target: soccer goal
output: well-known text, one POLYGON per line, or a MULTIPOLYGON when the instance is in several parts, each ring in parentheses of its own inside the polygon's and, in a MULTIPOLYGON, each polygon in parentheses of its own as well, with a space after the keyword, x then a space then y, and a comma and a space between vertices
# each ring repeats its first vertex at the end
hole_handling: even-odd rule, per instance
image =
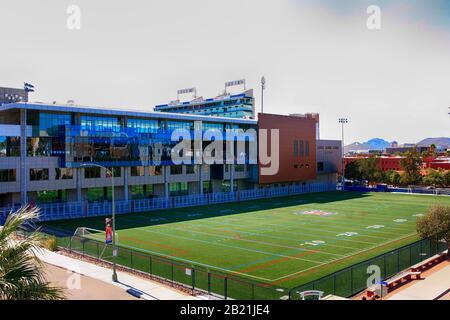
MULTIPOLYGON (((101 259, 107 259, 112 257, 112 245, 105 242, 106 232, 104 231, 86 227, 78 227, 71 238, 70 243, 70 248, 73 250, 96 256, 101 259)), ((118 234, 116 231, 116 243, 118 243, 118 234)))

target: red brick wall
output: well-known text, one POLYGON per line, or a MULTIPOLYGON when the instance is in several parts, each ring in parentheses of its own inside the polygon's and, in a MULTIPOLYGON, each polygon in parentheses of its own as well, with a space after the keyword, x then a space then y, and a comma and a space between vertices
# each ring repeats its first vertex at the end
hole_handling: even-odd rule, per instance
MULTIPOLYGON (((261 164, 259 164, 259 183, 266 184, 314 180, 317 174, 316 163, 316 120, 311 118, 266 114, 259 113, 258 122, 259 129, 264 129, 268 130, 268 140, 270 144, 270 129, 279 129, 280 142, 279 145, 279 170, 277 174, 273 175, 261 175, 261 164), (294 141, 304 141, 304 150, 306 145, 305 141, 309 141, 309 156, 294 156, 294 141)), ((269 145, 269 155, 271 150, 269 145)))

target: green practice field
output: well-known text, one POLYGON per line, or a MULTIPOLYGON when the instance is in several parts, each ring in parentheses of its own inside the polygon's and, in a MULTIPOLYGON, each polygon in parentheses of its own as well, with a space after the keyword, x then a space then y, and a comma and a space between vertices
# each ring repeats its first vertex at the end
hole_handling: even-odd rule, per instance
MULTIPOLYGON (((198 207, 174 209, 144 213, 136 213, 117 216, 118 239, 120 247, 138 250, 225 274, 231 274, 261 283, 289 289, 363 260, 416 241, 415 220, 433 204, 450 205, 450 197, 383 193, 327 192, 198 207)), ((104 230, 104 217, 50 222, 45 225, 73 231, 78 227, 87 227, 104 230)), ((105 234, 98 234, 102 241, 105 234)))

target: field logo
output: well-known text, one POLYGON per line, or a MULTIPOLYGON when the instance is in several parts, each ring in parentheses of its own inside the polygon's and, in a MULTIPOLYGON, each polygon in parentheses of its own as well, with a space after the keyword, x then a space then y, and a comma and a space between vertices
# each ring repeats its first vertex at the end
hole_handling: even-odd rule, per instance
POLYGON ((366 229, 377 229, 384 228, 384 225, 374 225, 366 227, 366 229))
POLYGON ((299 245, 301 246, 308 245, 314 246, 317 246, 325 244, 325 241, 319 240, 314 240, 310 242, 306 242, 299 245))
POLYGON ((356 232, 344 232, 346 233, 342 233, 335 235, 338 236, 345 236, 350 237, 358 235, 358 233, 356 232))
POLYGON ((306 211, 296 212, 296 214, 305 215, 326 216, 329 216, 337 214, 333 212, 329 212, 320 210, 308 210, 310 211, 306 211))

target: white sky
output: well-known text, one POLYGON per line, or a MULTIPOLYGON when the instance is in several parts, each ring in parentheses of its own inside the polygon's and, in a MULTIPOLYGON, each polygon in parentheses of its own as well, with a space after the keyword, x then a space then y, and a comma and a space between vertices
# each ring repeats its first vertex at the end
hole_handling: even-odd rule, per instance
POLYGON ((282 114, 312 112, 321 113, 321 138, 340 138, 340 128, 337 123, 337 117, 346 116, 350 120, 346 132, 346 142, 363 141, 376 137, 403 142, 416 142, 426 137, 450 136, 450 117, 447 113, 450 105, 450 23, 438 13, 450 7, 424 7, 422 1, 286 0, 179 0, 154 1, 150 0, 109 1, 103 0, 13 0, 0 0, 0 86, 22 87, 23 80, 35 84, 37 89, 31 100, 64 102, 71 98, 80 104, 100 106, 120 106, 145 111, 176 98, 176 89, 195 86, 200 96, 211 97, 221 92, 225 81, 246 78, 248 87, 254 87, 259 109, 259 80, 262 75, 266 76, 265 111, 282 114), (378 1, 382 11, 382 31, 371 31, 366 28, 367 6, 378 1), (81 31, 68 30, 66 26, 67 8, 71 3, 81 7, 81 31))

